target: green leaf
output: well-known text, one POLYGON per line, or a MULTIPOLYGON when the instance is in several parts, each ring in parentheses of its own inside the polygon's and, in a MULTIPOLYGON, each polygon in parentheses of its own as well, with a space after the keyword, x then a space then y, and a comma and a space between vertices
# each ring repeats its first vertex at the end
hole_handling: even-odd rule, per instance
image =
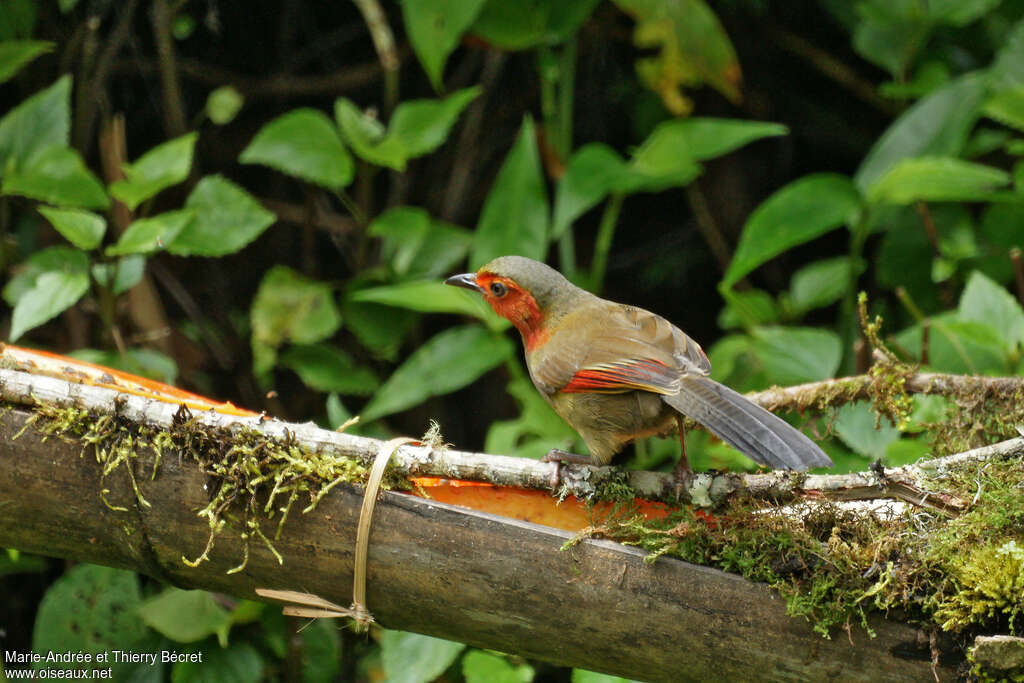
MULTIPOLYGON (((1005 373, 1009 371, 1005 350, 1005 341, 991 324, 974 321, 964 321, 959 318, 959 313, 953 312, 931 317, 928 341, 928 367, 938 371, 963 374, 1005 373)), ((895 338, 897 343, 916 358, 921 359, 923 333, 922 326, 918 324, 897 334, 895 338)))
POLYGON ((839 367, 842 353, 840 340, 837 334, 829 330, 810 328, 780 327, 762 327, 754 330, 753 335, 754 340, 753 349, 760 358, 768 380, 771 384, 792 385, 832 378, 839 367))
POLYGON ((775 123, 734 119, 726 119, 693 117, 684 119, 677 119, 661 124, 658 128, 666 138, 664 144, 670 144, 676 149, 677 153, 698 161, 716 158, 755 141, 768 137, 784 136, 789 132, 785 125, 775 123))
MULTIPOLYGON (((133 651, 146 635, 146 628, 136 612, 140 597, 138 577, 132 572, 87 564, 80 564, 69 569, 48 588, 37 610, 31 648, 38 653, 80 651, 94 655, 116 649, 133 651)), ((113 668, 113 679, 122 681, 126 666, 112 659, 106 663, 96 662, 93 656, 94 662, 86 667, 105 671, 109 667, 113 668)), ((43 661, 35 666, 39 669, 49 668, 67 670, 67 665, 43 661)))
POLYGON ((146 261, 142 255, 130 255, 120 258, 116 263, 97 263, 92 266, 92 275, 96 281, 111 289, 115 296, 129 290, 141 281, 145 271, 146 261))
POLYGON ((833 426, 836 433, 844 443, 857 453, 875 460, 883 458, 889 445, 900 439, 900 433, 886 418, 882 418, 877 429, 875 413, 870 402, 860 401, 842 406, 837 411, 837 415, 833 426))
POLYGON ((588 210, 599 203, 613 190, 621 187, 628 173, 626 164, 613 149, 602 143, 590 143, 581 147, 570 157, 564 173, 558 183, 555 200, 551 239, 558 239, 571 224, 588 210))
POLYGON ((474 649, 465 654, 462 660, 462 672, 466 683, 530 683, 534 678, 534 669, 525 663, 515 666, 504 657, 492 653, 474 649))
POLYGON ((350 184, 354 174, 354 164, 351 156, 342 143, 337 131, 328 117, 320 111, 308 108, 293 110, 271 121, 260 130, 239 157, 240 162, 262 164, 309 182, 337 191, 350 184))
POLYGON ((306 385, 314 390, 351 395, 369 395, 379 387, 379 380, 370 368, 359 365, 349 354, 338 348, 327 344, 313 344, 292 346, 280 355, 279 364, 295 371, 306 385))
MULTIPOLYGON (((790 285, 790 304, 799 313, 830 305, 839 300, 848 288, 851 281, 851 261, 849 257, 843 256, 816 261, 802 267, 793 274, 790 285)), ((863 271, 863 264, 857 263, 857 272, 863 271)))
POLYGON ((497 453, 520 457, 540 458, 552 448, 565 448, 579 440, 578 435, 552 408, 541 396, 526 375, 521 371, 506 385, 506 390, 519 404, 520 412, 518 417, 512 420, 493 422, 487 432, 484 451, 488 453, 497 453))
POLYGON ((41 55, 52 51, 55 44, 48 41, 29 41, 14 41, 0 42, 0 83, 6 82, 25 65, 41 55))
POLYGON ((401 4, 404 23, 410 42, 434 89, 441 92, 443 85, 443 74, 446 61, 459 44, 463 34, 473 23, 484 4, 484 0, 402 0, 401 4))
POLYGON ((718 317, 718 325, 723 329, 728 329, 776 323, 779 317, 779 311, 774 299, 769 293, 759 289, 750 289, 739 292, 735 291, 729 291, 726 297, 727 304, 722 310, 718 317))
POLYGON ((24 163, 8 169, 4 176, 0 193, 24 196, 56 205, 100 209, 108 209, 110 202, 103 186, 86 166, 78 152, 69 147, 53 146, 36 153, 24 163))
POLYGON ((34 33, 38 16, 38 3, 34 0, 5 0, 0 6, 0 42, 30 38, 34 33))
POLYGON ((68 145, 70 137, 70 104, 71 76, 65 75, 51 86, 24 100, 0 119, 0 174, 5 174, 11 166, 17 167, 48 147, 68 145))
POLYGON ((634 34, 634 44, 641 50, 659 49, 658 56, 637 59, 636 67, 641 80, 652 90, 659 94, 667 109, 675 115, 686 115, 692 108, 692 104, 681 94, 681 87, 707 83, 734 102, 740 99, 740 67, 734 48, 717 17, 703 0, 614 0, 621 9, 636 18, 637 23, 634 34))
POLYGON ((206 116, 216 125, 224 125, 233 120, 244 104, 244 96, 232 85, 218 87, 208 95, 205 107, 206 116))
POLYGON ((33 286, 20 297, 13 311, 10 335, 10 341, 16 341, 26 332, 48 321, 76 303, 89 290, 89 278, 86 273, 77 271, 73 272, 50 271, 40 275, 33 286))
POLYGON ((983 113, 990 118, 1019 131, 1024 131, 1024 85, 999 91, 987 100, 982 109, 983 113))
POLYGON ((401 171, 405 169, 408 156, 401 143, 396 137, 388 135, 383 125, 374 117, 364 113, 351 101, 342 97, 335 100, 335 117, 344 140, 358 156, 368 162, 401 171))
POLYGON ((905 158, 925 156, 956 156, 963 147, 978 116, 980 106, 986 94, 986 82, 983 75, 969 74, 957 79, 914 104, 895 121, 877 141, 868 153, 854 177, 855 184, 861 192, 865 192, 894 165, 905 158))
POLYGON ((175 211, 170 211, 147 218, 139 219, 132 222, 115 245, 108 247, 104 252, 109 256, 133 254, 148 254, 167 248, 195 217, 195 211, 191 209, 182 209, 175 211))
POLYGON ((60 234, 77 247, 84 250, 91 250, 99 246, 107 227, 106 221, 103 217, 88 211, 73 209, 58 209, 44 206, 39 207, 39 211, 54 227, 60 234))
POLYGON ((847 177, 835 174, 816 174, 801 178, 780 189, 757 208, 745 224, 736 251, 722 282, 722 287, 730 287, 757 267, 792 247, 802 244, 822 235, 851 220, 861 205, 860 194, 847 177))
POLYGON ((581 0, 566 3, 562 0, 488 0, 471 29, 472 33, 491 45, 506 50, 522 50, 536 46, 551 45, 563 42, 573 35, 592 12, 599 0, 581 0))
POLYGON ((367 422, 412 407, 433 396, 446 394, 464 387, 514 354, 514 346, 508 338, 476 325, 449 329, 434 336, 409 356, 373 397, 361 413, 361 417, 367 422))
POLYGON ((449 272, 452 267, 464 259, 472 240, 472 234, 463 228, 432 219, 426 210, 418 207, 397 207, 388 210, 376 218, 368 228, 368 235, 382 238, 384 242, 383 257, 397 276, 412 279, 433 279, 449 272))
POLYGON ((354 302, 383 304, 424 313, 448 313, 471 316, 483 320, 492 330, 501 330, 508 327, 508 321, 496 315, 478 294, 446 285, 442 281, 413 281, 396 284, 360 289, 351 293, 349 299, 354 302))
POLYGON ((192 132, 163 143, 149 150, 133 163, 123 165, 125 179, 114 182, 110 187, 110 193, 134 211, 143 202, 154 196, 164 189, 184 181, 188 177, 192 164, 195 144, 199 133, 192 132))
POLYGON ((1003 171, 991 167, 947 157, 920 157, 900 160, 870 186, 867 192, 867 199, 873 203, 887 203, 908 204, 918 201, 972 201, 986 199, 994 191, 1009 182, 1010 176, 1003 171))
POLYGON ((170 357, 156 350, 144 348, 128 348, 124 353, 92 349, 78 349, 68 353, 70 357, 137 375, 173 385, 177 379, 178 369, 176 362, 170 357))
POLYGON ((989 72, 989 84, 992 91, 997 93, 1006 90, 1019 88, 1024 85, 1024 19, 1018 19, 1003 41, 989 72))
POLYGON ((211 593, 200 590, 186 590, 170 587, 139 605, 137 611, 146 625, 174 641, 181 643, 192 643, 223 631, 231 626, 231 613, 219 605, 211 593))
POLYGON ((22 296, 36 285, 39 276, 47 272, 55 271, 71 273, 80 273, 88 278, 89 262, 87 255, 79 250, 64 246, 54 246, 33 253, 19 268, 15 276, 10 279, 3 291, 3 298, 11 307, 15 306, 22 296))
POLYGON ((250 314, 253 340, 275 348, 288 341, 300 344, 311 344, 330 337, 341 326, 341 317, 336 305, 331 287, 326 284, 312 280, 285 266, 274 266, 265 274, 253 301, 250 314))
POLYGON ((443 144, 462 111, 481 93, 479 85, 452 93, 444 99, 436 100, 427 99, 407 101, 398 105, 391 119, 387 134, 397 139, 407 158, 414 158, 432 152, 443 144))
POLYGON ((245 642, 239 642, 225 648, 219 647, 206 648, 202 652, 202 661, 196 662, 190 661, 178 662, 173 665, 171 677, 172 683, 258 683, 264 679, 264 663, 260 655, 253 646, 245 642))
POLYGON ((428 683, 438 677, 451 665, 467 645, 413 633, 382 629, 380 638, 381 660, 386 678, 389 683, 428 683))
POLYGON ((971 273, 961 297, 957 310, 959 318, 964 321, 988 324, 994 328, 1004 343, 1004 348, 1011 353, 1024 342, 1024 311, 1016 299, 1005 289, 980 272, 975 271, 971 273))
POLYGON ((171 253, 184 256, 221 256, 239 251, 255 239, 275 221, 275 215, 263 208, 248 192, 219 175, 205 176, 195 187, 186 202, 185 207, 195 212, 195 219, 187 224, 174 241, 166 246, 171 253))
POLYGON ((470 265, 473 270, 499 256, 516 254, 543 261, 547 245, 548 229, 548 204, 543 175, 535 139, 535 131, 532 119, 527 115, 515 144, 503 163, 493 186, 484 203, 470 253, 470 265))
POLYGON ((701 168, 687 150, 688 138, 682 129, 672 121, 659 124, 655 129, 633 154, 629 169, 634 172, 630 177, 624 178, 624 184, 620 184, 618 189, 627 192, 642 190, 650 192, 656 192, 673 187, 678 187, 686 185, 699 175, 701 168))

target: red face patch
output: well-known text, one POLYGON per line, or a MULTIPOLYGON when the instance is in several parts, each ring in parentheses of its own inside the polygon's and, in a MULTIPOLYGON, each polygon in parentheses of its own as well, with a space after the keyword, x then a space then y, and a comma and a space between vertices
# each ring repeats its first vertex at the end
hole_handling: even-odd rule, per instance
POLYGON ((487 272, 477 272, 475 281, 484 290, 483 295, 484 299, 496 313, 512 322, 521 333, 527 350, 531 350, 548 338, 548 332, 544 328, 544 315, 531 293, 521 287, 512 279, 487 272))

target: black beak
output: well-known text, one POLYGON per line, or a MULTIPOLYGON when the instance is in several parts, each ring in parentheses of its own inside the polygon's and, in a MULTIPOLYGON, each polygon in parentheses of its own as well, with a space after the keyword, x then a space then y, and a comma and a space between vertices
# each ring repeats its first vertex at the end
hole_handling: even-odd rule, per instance
POLYGON ((455 275, 445 280, 445 284, 461 287, 477 291, 482 294, 485 291, 476 283, 476 277, 474 273, 465 273, 463 274, 455 275))

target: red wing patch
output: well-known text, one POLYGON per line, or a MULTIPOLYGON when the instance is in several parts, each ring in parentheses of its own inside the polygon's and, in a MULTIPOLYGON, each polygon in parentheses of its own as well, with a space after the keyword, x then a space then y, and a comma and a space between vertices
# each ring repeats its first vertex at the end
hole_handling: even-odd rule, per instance
POLYGON ((620 393, 636 390, 643 390, 661 394, 673 394, 679 391, 678 371, 661 362, 649 359, 631 359, 623 361, 596 365, 579 370, 560 391, 567 393, 620 393))

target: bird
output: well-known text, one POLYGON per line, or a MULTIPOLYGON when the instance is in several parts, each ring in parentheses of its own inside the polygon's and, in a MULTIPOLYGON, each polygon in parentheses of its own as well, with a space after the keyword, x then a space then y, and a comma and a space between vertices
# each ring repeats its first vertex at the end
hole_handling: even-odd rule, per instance
POLYGON ((624 446, 637 439, 679 431, 682 454, 675 471, 677 480, 692 473, 685 450, 683 416, 689 417, 757 463, 775 469, 805 470, 811 467, 832 467, 832 460, 804 434, 785 421, 710 377, 711 363, 699 344, 668 320, 642 308, 605 300, 575 285, 555 269, 534 259, 511 255, 496 258, 473 272, 448 277, 444 283, 477 291, 494 312, 510 321, 521 334, 529 376, 541 396, 580 436, 590 452, 590 458, 553 449, 544 460, 609 465, 624 446))

